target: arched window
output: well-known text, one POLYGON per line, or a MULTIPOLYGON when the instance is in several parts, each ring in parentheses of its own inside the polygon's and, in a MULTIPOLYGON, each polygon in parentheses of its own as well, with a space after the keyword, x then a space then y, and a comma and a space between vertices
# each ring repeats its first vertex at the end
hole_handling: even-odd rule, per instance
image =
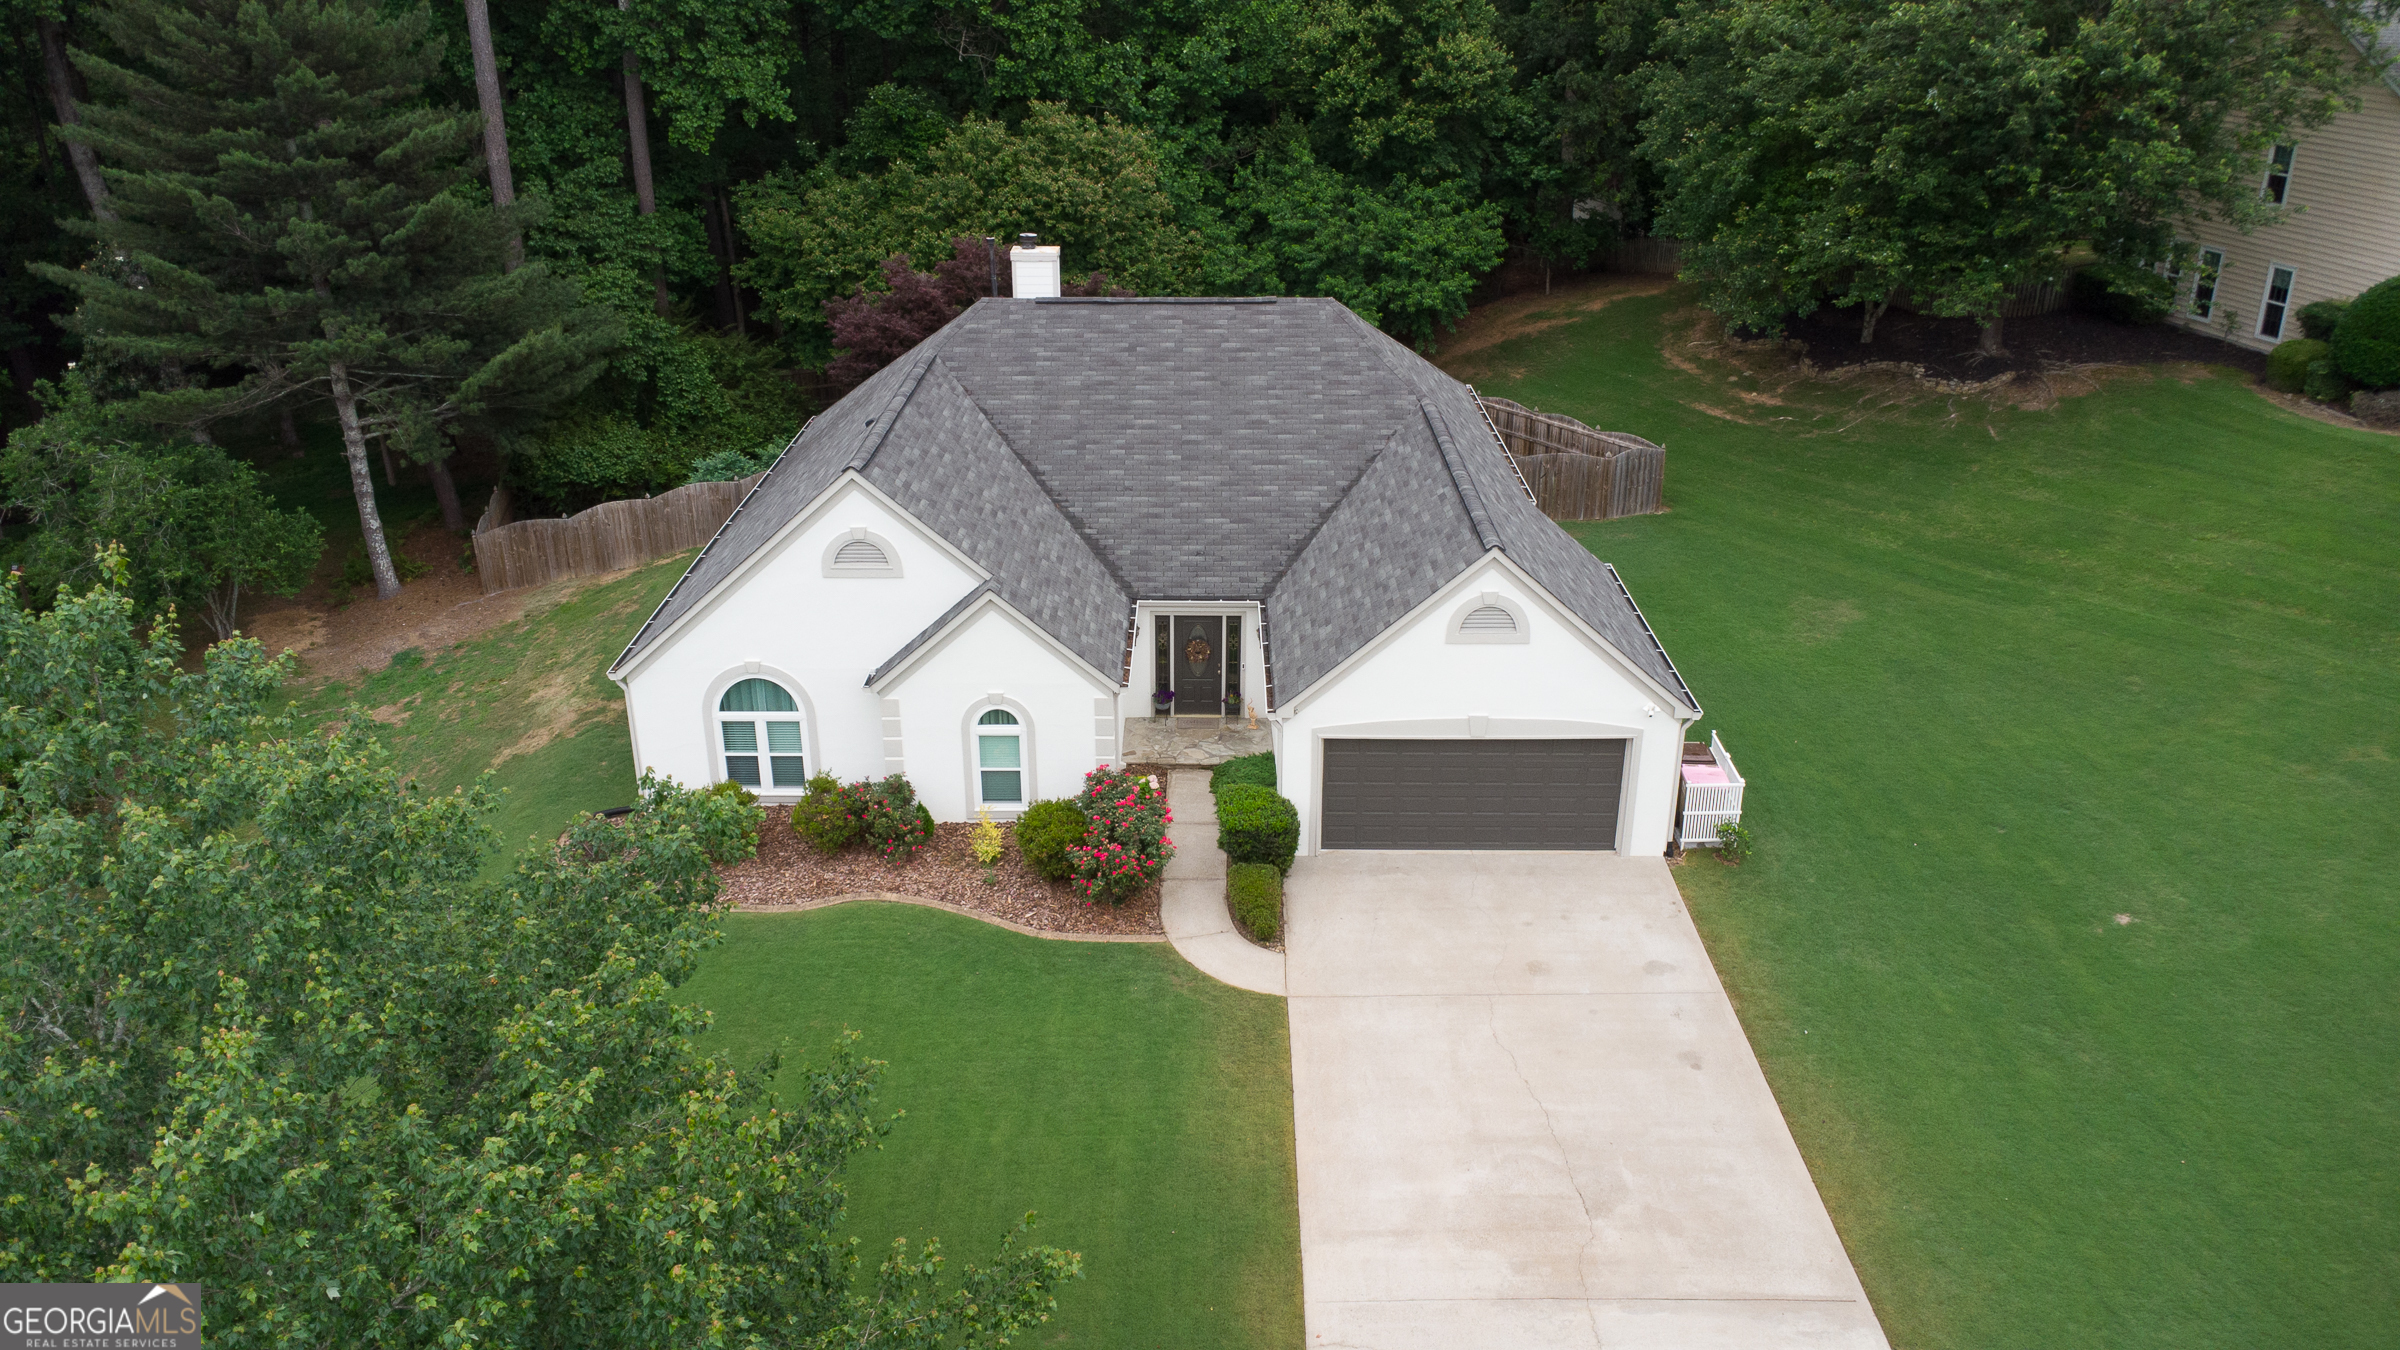
POLYGON ((773 681, 750 677, 731 686, 720 701, 718 718, 728 780, 749 787, 798 788, 806 785, 801 726, 797 705, 791 694, 773 681), (761 752, 767 760, 766 780, 762 785, 761 752))
POLYGON ((1017 806, 1024 803, 1023 729, 1016 715, 1004 709, 995 708, 983 713, 977 721, 976 730, 979 799, 984 805, 1017 806))

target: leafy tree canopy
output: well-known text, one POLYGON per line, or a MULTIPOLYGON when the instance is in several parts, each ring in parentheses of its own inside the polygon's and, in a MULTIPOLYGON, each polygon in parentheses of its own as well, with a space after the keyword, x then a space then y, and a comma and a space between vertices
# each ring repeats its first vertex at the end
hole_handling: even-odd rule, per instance
POLYGON ((715 934, 715 862, 748 854, 757 824, 754 805, 645 779, 638 811, 620 825, 590 819, 495 883, 477 880, 490 840, 486 786, 429 797, 396 780, 362 718, 312 733, 267 710, 289 664, 246 640, 218 644, 189 669, 166 625, 142 633, 113 553, 100 585, 37 616, 0 592, 0 1175, 0 1275, 12 1281, 197 1280, 209 1286, 211 1343, 227 1345, 992 1346, 1044 1317, 1078 1258, 1009 1241, 992 1266, 943 1281, 938 1248, 896 1249, 869 1292, 852 1292, 853 1247, 835 1236, 843 1161, 885 1133, 871 1106, 876 1067, 846 1042, 769 1094, 769 1063, 738 1070, 694 1049, 708 1015, 670 996, 715 934))
POLYGON ((2223 0, 2202 6, 2154 0, 1920 0, 1735 0, 1686 6, 1660 29, 1663 61, 1650 69, 1645 147, 1666 183, 1658 230, 1683 239, 1686 271, 1706 284, 1709 305, 1736 322, 1773 328, 1788 311, 1873 302, 1903 288, 1928 312, 1982 318, 1995 346, 2000 306, 2012 288, 2054 266, 2067 244, 2088 240, 2132 259, 2165 257, 2177 221, 2201 214, 2255 227, 2275 214, 2257 195, 2265 148, 2354 104, 2362 63, 2339 25, 2365 22, 2367 5, 2341 0, 2328 22, 2278 0, 2223 0))

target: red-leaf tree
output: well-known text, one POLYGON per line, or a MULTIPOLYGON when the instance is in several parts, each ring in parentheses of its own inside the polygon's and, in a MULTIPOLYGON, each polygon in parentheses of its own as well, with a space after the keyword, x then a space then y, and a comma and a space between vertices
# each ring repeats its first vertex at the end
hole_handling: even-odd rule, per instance
MULTIPOLYGON (((1012 294, 1008 269, 981 238, 961 235, 953 240, 953 256, 936 264, 932 273, 916 272, 910 254, 896 253, 882 264, 883 291, 870 292, 862 285, 856 295, 826 300, 824 308, 838 356, 827 366, 827 376, 841 391, 851 389, 940 329, 980 297, 1012 294)), ((1132 297, 1133 291, 1114 284, 1105 272, 1093 271, 1084 280, 1063 283, 1062 295, 1132 297)))

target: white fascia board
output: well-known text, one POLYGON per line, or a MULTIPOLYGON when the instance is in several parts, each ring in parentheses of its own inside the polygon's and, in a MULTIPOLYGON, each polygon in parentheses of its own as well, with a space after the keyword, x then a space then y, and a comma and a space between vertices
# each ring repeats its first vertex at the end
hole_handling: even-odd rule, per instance
POLYGON ((944 649, 986 611, 995 611, 1064 660, 1104 695, 1114 695, 1121 687, 1091 667, 1089 663, 993 591, 987 593, 960 613, 890 672, 867 686, 878 698, 886 695, 933 656, 944 649))
POLYGON ((990 579, 990 572, 908 511, 855 469, 845 469, 840 475, 677 620, 659 633, 631 663, 613 667, 609 674, 621 684, 676 640, 683 630, 709 612, 784 543, 790 536, 816 523, 848 487, 863 492, 930 541, 980 581, 990 579))
POLYGON ((1503 551, 1495 547, 1467 565, 1456 577, 1404 614, 1291 701, 1275 711, 1283 715, 1292 715, 1397 639, 1397 634, 1426 614, 1454 601, 1484 568, 1497 566, 1538 600, 1554 619, 1584 640, 1602 658, 1663 702, 1681 720, 1698 719, 1701 711, 1636 665, 1613 643, 1561 602, 1503 551))

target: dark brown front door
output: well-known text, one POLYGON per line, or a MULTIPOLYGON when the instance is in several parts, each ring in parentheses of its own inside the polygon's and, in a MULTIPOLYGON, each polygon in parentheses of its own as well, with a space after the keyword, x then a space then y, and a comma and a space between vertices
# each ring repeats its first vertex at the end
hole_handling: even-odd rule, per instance
POLYGON ((1171 675, 1169 686, 1175 691, 1174 710, 1178 713, 1215 715, 1224 711, 1225 622, 1223 616, 1176 616, 1172 618, 1167 653, 1171 675))

